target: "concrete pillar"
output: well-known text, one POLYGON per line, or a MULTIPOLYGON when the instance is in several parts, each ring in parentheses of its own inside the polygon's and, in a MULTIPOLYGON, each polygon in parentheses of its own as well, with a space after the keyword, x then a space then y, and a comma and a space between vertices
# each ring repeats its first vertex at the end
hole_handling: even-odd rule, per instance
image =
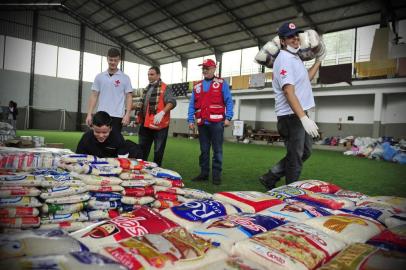
POLYGON ((379 137, 382 135, 381 132, 381 127, 383 100, 383 94, 381 93, 375 93, 374 106, 373 125, 372 137, 375 138, 379 137))

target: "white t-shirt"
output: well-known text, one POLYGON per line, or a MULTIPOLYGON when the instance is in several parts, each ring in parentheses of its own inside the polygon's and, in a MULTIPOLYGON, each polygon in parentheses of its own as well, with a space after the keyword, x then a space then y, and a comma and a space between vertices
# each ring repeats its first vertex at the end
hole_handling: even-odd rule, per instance
POLYGON ((133 92, 131 82, 129 76, 125 74, 119 69, 116 73, 110 76, 107 70, 97 75, 92 85, 92 90, 99 92, 99 102, 97 111, 106 111, 110 116, 115 117, 123 117, 125 112, 125 97, 127 93, 133 92))
POLYGON ((276 94, 275 101, 275 109, 277 117, 294 113, 291 108, 287 100, 283 91, 283 86, 287 84, 293 85, 295 89, 295 93, 303 109, 306 110, 313 108, 315 104, 310 81, 308 76, 308 72, 302 61, 299 57, 284 50, 281 50, 274 63, 273 70, 273 78, 272 83, 273 89, 276 94))

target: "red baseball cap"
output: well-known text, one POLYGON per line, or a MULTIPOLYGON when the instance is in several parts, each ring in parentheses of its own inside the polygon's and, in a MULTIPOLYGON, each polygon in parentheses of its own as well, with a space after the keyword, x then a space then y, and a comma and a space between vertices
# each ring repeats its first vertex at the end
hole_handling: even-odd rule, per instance
POLYGON ((214 60, 210 59, 205 59, 202 64, 199 64, 199 66, 208 67, 216 67, 216 64, 214 60))

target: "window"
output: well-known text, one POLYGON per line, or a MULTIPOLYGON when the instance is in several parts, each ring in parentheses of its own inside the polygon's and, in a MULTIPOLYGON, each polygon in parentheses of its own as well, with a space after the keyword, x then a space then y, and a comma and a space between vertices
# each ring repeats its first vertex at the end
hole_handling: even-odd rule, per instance
POLYGON ((68 49, 59 47, 58 58, 58 69, 57 76, 63 78, 69 79, 78 80, 79 70, 79 51, 73 50, 68 49))
POLYGON ((257 46, 249 48, 247 48, 242 50, 242 58, 241 71, 241 75, 252 74, 256 74, 260 72, 261 68, 261 66, 255 62, 255 57, 259 50, 257 46))
POLYGON ((197 81, 202 79, 202 71, 201 66, 197 66, 200 64, 202 64, 203 60, 203 57, 197 57, 199 58, 188 59, 187 69, 187 80, 190 81, 197 81))
POLYGON ((37 42, 36 44, 35 67, 35 74, 37 74, 56 77, 57 65, 57 59, 58 47, 53 45, 46 44, 37 42))
POLYGON ((222 60, 222 73, 221 71, 222 77, 236 76, 240 76, 241 56, 241 50, 234 50, 236 51, 232 51, 223 53, 222 60))
POLYGON ((97 74, 101 73, 101 56, 99 55, 89 53, 85 52, 83 58, 83 79, 84 81, 93 82, 97 74))
POLYGON ((101 65, 102 63, 102 71, 106 71, 108 69, 108 65, 107 58, 106 56, 102 56, 101 65))
POLYGON ((31 63, 31 56, 32 42, 27 40, 20 39, 7 36, 6 39, 6 44, 4 64, 4 68, 9 70, 13 70, 17 71, 30 73, 31 63))
POLYGON ((2 35, 0 35, 0 69, 4 68, 3 67, 4 61, 4 45, 5 37, 2 35))
POLYGON ((361 27, 357 29, 357 39, 356 58, 356 62, 360 62, 369 61, 370 59, 370 53, 371 53, 374 36, 375 30, 379 28, 379 25, 370 25, 372 26, 361 27))
POLYGON ((327 51, 327 55, 323 62, 323 66, 332 65, 342 64, 347 63, 353 63, 354 49, 355 33, 355 29, 351 29, 337 32, 330 33, 323 35, 323 39, 325 43, 327 51))
POLYGON ((180 61, 179 62, 175 62, 167 64, 161 65, 160 69, 161 71, 161 76, 162 80, 168 84, 171 84, 178 83, 182 82, 182 65, 180 61))
MULTIPOLYGON (((149 84, 148 77, 148 71, 150 67, 150 66, 140 64, 139 67, 139 83, 138 88, 144 88, 149 84)), ((133 87, 135 88, 134 85, 133 87)))
POLYGON ((124 64, 125 70, 125 74, 129 76, 131 81, 131 84, 133 88, 138 88, 138 82, 139 78, 138 77, 139 69, 139 65, 136 63, 125 61, 124 64))

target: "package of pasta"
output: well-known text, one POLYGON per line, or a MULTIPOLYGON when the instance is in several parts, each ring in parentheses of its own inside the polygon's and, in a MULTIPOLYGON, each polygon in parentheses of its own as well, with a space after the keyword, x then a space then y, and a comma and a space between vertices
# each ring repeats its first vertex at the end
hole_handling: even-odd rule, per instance
POLYGON ((231 254, 252 260, 260 264, 268 269, 315 269, 332 258, 335 254, 345 247, 344 243, 337 240, 324 233, 314 229, 304 224, 291 222, 261 234, 256 235, 248 239, 236 243, 231 250, 231 254))
POLYGON ((50 214, 47 216, 45 216, 41 217, 41 224, 58 223, 66 221, 72 222, 73 221, 88 221, 89 219, 87 212, 81 211, 83 212, 78 212, 66 214, 50 214))
POLYGON ((113 258, 131 270, 142 269, 201 269, 208 266, 226 259, 225 253, 218 249, 211 247, 209 242, 188 232, 183 228, 176 228, 160 234, 149 234, 124 240, 114 245, 110 245, 106 246, 101 250, 102 254, 113 258))
POLYGON ((304 223, 326 233, 327 234, 335 238, 348 244, 357 243, 364 243, 381 232, 386 228, 378 222, 368 219, 357 216, 345 214, 339 214, 337 215, 327 216, 321 217, 317 217, 310 219, 304 221, 304 223))
POLYGON ((352 270, 373 270, 377 269, 384 270, 403 270, 406 264, 406 257, 404 253, 397 252, 384 250, 367 244, 359 243, 355 243, 348 246, 335 256, 331 261, 324 265, 319 268, 319 270, 329 270, 333 269, 352 270))
POLYGON ((87 202, 77 202, 79 203, 63 204, 50 204, 46 203, 42 205, 41 210, 42 214, 59 214, 57 215, 69 214, 81 211, 87 207, 87 202))
POLYGON ((45 201, 46 203, 57 204, 69 204, 82 202, 86 201, 90 199, 90 195, 87 193, 82 193, 80 194, 72 195, 64 197, 47 198, 45 201))
POLYGON ((31 197, 21 196, 21 197, 1 198, 0 199, 0 208, 7 207, 38 207, 42 205, 42 203, 35 197, 31 197))
POLYGON ((368 198, 364 200, 359 202, 360 205, 365 204, 365 201, 374 202, 389 205, 401 211, 402 212, 406 212, 406 198, 393 196, 375 196, 373 197, 368 197, 368 198))
POLYGON ((183 188, 171 187, 159 186, 155 185, 154 184, 153 189, 155 193, 160 192, 172 193, 173 194, 184 195, 185 193, 184 189, 183 188))
POLYGON ((368 196, 360 192, 348 190, 342 190, 344 189, 340 190, 333 194, 336 196, 345 198, 357 203, 364 200, 368 199, 368 196))
POLYGON ((297 181, 290 184, 288 185, 291 186, 300 188, 314 192, 328 193, 333 194, 342 189, 338 186, 334 184, 327 182, 319 180, 305 180, 301 181, 297 181))
POLYGON ((225 216, 209 220, 193 229, 191 232, 214 243, 227 252, 231 252, 231 248, 234 243, 251 237, 258 234, 268 231, 286 223, 281 220, 259 214, 239 213, 225 216))
POLYGON ((94 199, 90 199, 87 203, 88 203, 88 209, 93 210, 103 210, 116 209, 122 206, 120 201, 99 201, 94 199))
POLYGON ((285 200, 285 199, 301 195, 304 195, 309 193, 311 192, 301 188, 290 186, 285 186, 278 187, 271 190, 267 191, 267 194, 273 197, 281 200, 285 200))
POLYGON ((79 252, 88 251, 88 248, 70 236, 65 232, 59 229, 53 230, 27 230, 15 233, 5 234, 0 234, 0 242, 2 243, 0 246, 0 259, 21 257, 22 256, 37 256, 55 254, 63 254, 77 251, 79 252))
POLYGON ((145 180, 152 179, 155 177, 151 175, 146 173, 140 172, 131 171, 129 172, 127 171, 120 173, 119 177, 124 180, 145 180))
POLYGON ((152 180, 126 180, 121 183, 121 186, 126 188, 129 187, 145 187, 153 185, 156 183, 156 180, 150 179, 152 180))
POLYGON ((122 181, 120 178, 116 177, 109 177, 103 176, 89 175, 77 174, 73 174, 75 177, 81 180, 87 185, 93 185, 106 186, 119 185, 123 182, 122 181))
POLYGON ((51 230, 60 229, 65 231, 71 233, 95 224, 95 222, 93 221, 83 221, 79 222, 73 221, 75 222, 63 221, 65 222, 53 223, 45 224, 41 224, 40 230, 51 230))
POLYGON ((0 261, 0 267, 3 269, 23 270, 32 269, 72 269, 89 270, 126 270, 126 268, 115 261, 100 254, 88 252, 72 252, 67 254, 61 254, 38 256, 30 256, 22 257, 0 261))
POLYGON ((370 239, 367 243, 377 247, 382 248, 388 250, 390 250, 402 252, 406 252, 406 224, 400 226, 384 230, 384 231, 370 239))
POLYGON ((124 204, 137 205, 145 205, 151 203, 155 200, 155 198, 151 196, 135 197, 124 196, 121 198, 121 202, 124 204))
POLYGON ((159 178, 163 178, 175 180, 181 180, 182 178, 179 173, 176 172, 171 170, 162 168, 161 167, 157 167, 147 171, 149 173, 155 177, 159 178))
POLYGON ((155 185, 167 187, 176 187, 180 188, 184 187, 184 184, 182 180, 173 180, 161 178, 155 178, 154 177, 155 185))
POLYGON ((44 199, 61 197, 74 195, 83 193, 88 191, 88 190, 87 186, 77 187, 72 187, 64 186, 62 187, 55 187, 50 189, 46 189, 41 193, 40 198, 44 199))
POLYGON ((86 174, 90 174, 100 176, 117 176, 122 172, 122 168, 121 167, 108 164, 83 164, 81 173, 86 174))
POLYGON ((34 217, 38 216, 39 212, 40 211, 36 208, 34 207, 11 207, 9 208, 0 208, 0 217, 34 217))
POLYGON ((22 187, 37 186, 41 186, 42 183, 44 179, 45 178, 41 176, 29 175, 0 175, 0 186, 17 186, 22 187))
POLYGON ((155 187, 151 186, 148 186, 144 187, 131 187, 125 188, 122 192, 123 195, 133 197, 134 197, 153 196, 155 192, 155 187))
POLYGON ((72 154, 68 155, 64 155, 60 157, 60 161, 66 163, 95 163, 108 162, 108 159, 104 158, 100 158, 92 155, 82 154, 72 154))
POLYGON ((100 223, 95 226, 91 226, 73 233, 71 235, 89 247, 93 251, 98 251, 102 246, 115 244, 115 243, 129 238, 146 234, 154 234, 163 232, 171 228, 177 227, 178 225, 172 221, 161 215, 157 212, 147 207, 138 207, 131 212, 122 214, 122 215, 100 223))
POLYGON ((206 199, 208 200, 198 200, 182 203, 181 205, 172 207, 161 211, 160 213, 164 216, 189 230, 210 219, 233 214, 237 213, 242 211, 240 209, 230 204, 214 200, 206 199))
POLYGON ((182 202, 166 200, 158 199, 157 199, 151 203, 151 207, 156 208, 160 210, 166 209, 174 206, 178 206, 178 205, 182 204, 182 202))
POLYGON ((118 185, 101 186, 97 185, 86 185, 87 190, 93 192, 120 192, 124 190, 124 189, 122 186, 118 185))
POLYGON ((356 204, 354 202, 348 199, 341 197, 335 196, 334 194, 316 193, 308 193, 310 194, 301 195, 294 197, 290 199, 295 200, 314 205, 322 207, 326 207, 331 209, 336 210, 343 208, 347 208, 352 207, 356 204))
POLYGON ((90 221, 106 220, 114 218, 118 216, 119 216, 119 214, 118 210, 114 209, 109 209, 111 210, 92 210, 87 213, 90 221))
POLYGON ((11 186, 0 186, 0 198, 7 198, 21 196, 37 196, 41 194, 41 191, 38 189, 34 187, 11 186))
POLYGON ((282 203, 282 200, 277 199, 273 197, 261 192, 251 191, 234 191, 232 192, 221 192, 213 194, 213 199, 224 202, 229 203, 241 209, 243 212, 254 213, 261 211, 265 209, 282 203))
POLYGON ((269 216, 282 220, 287 221, 297 222, 301 222, 310 218, 324 216, 329 216, 335 214, 331 210, 317 206, 304 203, 297 201, 292 201, 281 203, 283 204, 276 205, 259 212, 258 214, 269 216))
POLYGON ((33 228, 39 227, 40 223, 40 217, 36 216, 34 217, 0 217, 0 227, 3 228, 14 228, 18 229, 33 228))

